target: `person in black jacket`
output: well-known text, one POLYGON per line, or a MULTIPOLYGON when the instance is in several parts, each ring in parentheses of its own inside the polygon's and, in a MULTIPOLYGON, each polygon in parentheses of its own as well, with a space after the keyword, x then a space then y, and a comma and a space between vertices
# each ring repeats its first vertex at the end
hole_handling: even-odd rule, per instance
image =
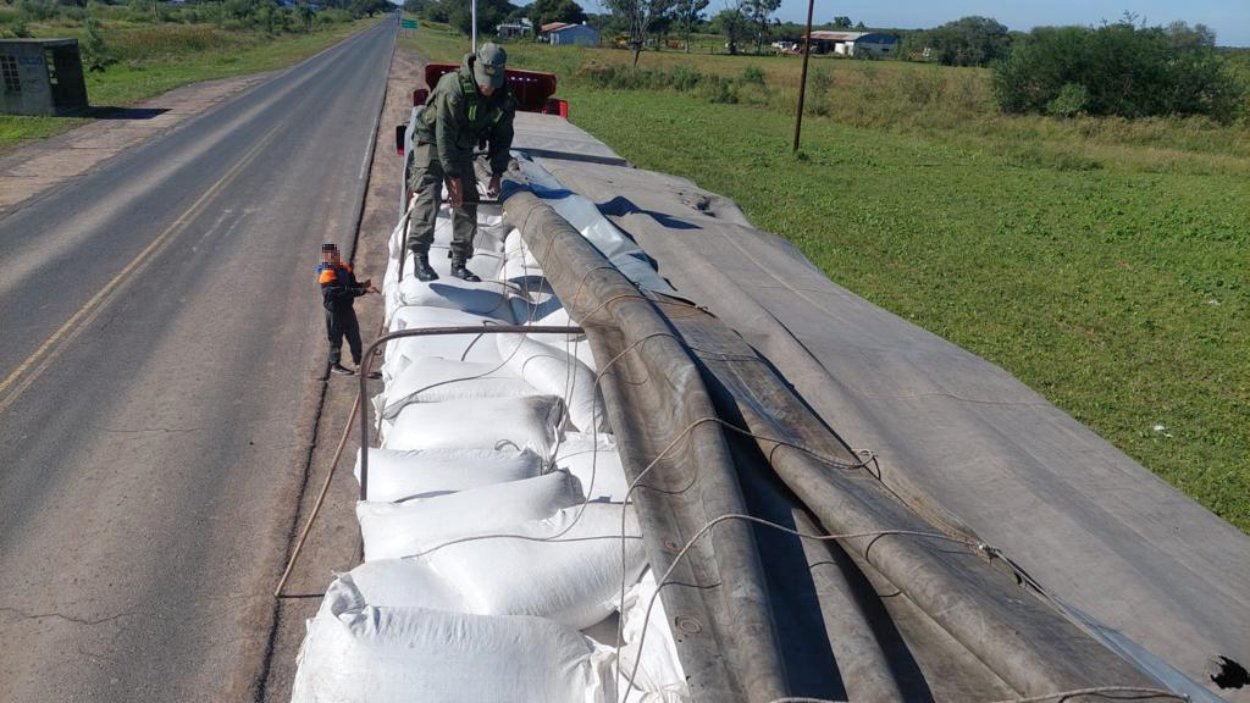
POLYGON ((329 360, 331 372, 340 375, 353 375, 354 372, 341 364, 341 349, 343 336, 347 338, 354 364, 359 367, 362 355, 362 345, 359 328, 353 306, 354 298, 380 291, 369 281, 357 282, 350 265, 342 262, 337 248, 332 242, 322 245, 322 262, 318 267, 318 277, 323 299, 328 338, 330 343, 329 360))

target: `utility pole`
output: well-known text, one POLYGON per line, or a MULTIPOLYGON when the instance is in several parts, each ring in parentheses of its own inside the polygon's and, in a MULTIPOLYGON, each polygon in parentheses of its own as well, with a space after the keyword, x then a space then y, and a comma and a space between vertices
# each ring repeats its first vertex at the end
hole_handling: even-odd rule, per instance
POLYGON ((792 152, 797 152, 800 145, 801 126, 804 108, 806 83, 810 53, 814 0, 809 0, 804 47, 800 86, 792 152))
POLYGON ((471 37, 471 43, 472 51, 476 54, 477 44, 477 0, 471 0, 471 20, 472 24, 471 37))

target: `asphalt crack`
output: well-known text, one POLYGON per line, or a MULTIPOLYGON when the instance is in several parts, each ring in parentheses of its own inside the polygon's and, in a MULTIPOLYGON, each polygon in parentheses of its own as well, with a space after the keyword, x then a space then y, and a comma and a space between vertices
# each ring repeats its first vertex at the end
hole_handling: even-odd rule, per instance
POLYGON ((21 620, 37 620, 49 618, 53 618, 84 626, 95 626, 116 620, 131 615, 130 611, 98 619, 80 618, 56 612, 38 613, 31 613, 19 608, 11 607, 0 607, 0 612, 15 613, 21 620))

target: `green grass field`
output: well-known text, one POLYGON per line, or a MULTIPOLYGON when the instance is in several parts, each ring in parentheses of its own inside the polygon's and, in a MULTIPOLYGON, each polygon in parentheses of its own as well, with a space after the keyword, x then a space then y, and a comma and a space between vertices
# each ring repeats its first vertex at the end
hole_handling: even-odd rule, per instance
MULTIPOLYGON (((782 100, 798 67, 793 58, 689 56, 676 52, 643 55, 641 69, 671 71, 683 62, 699 72, 736 77, 752 64, 765 72, 764 86, 743 83, 738 104, 713 103, 695 90, 604 90, 578 74, 588 65, 629 62, 627 51, 563 49, 528 44, 508 46, 517 65, 557 72, 574 121, 640 167, 681 175, 735 199, 757 226, 786 236, 834 280, 877 304, 1002 366, 1163 478, 1243 530, 1250 530, 1250 204, 1250 131, 1245 124, 1221 126, 1202 120, 1061 120, 1001 116, 993 107, 982 71, 900 63, 823 60, 812 63, 837 79, 824 97, 839 106, 805 120, 802 157, 789 154, 794 112, 782 100), (926 96, 932 115, 915 109, 915 99, 926 96)), ((402 43, 438 60, 458 59, 468 44, 460 36, 426 27, 402 43)))
MULTIPOLYGON (((106 24, 106 41, 120 61, 103 72, 88 72, 85 77, 91 106, 121 106, 130 105, 178 87, 201 81, 274 70, 291 65, 329 46, 377 19, 320 26, 312 33, 271 36, 255 30, 217 28, 210 25, 187 25, 177 24, 139 25, 123 22, 106 24)), ((91 118, 73 117, 36 117, 0 115, 0 151, 13 148, 25 142, 54 135, 89 122, 91 118)), ((81 23, 56 22, 30 26, 35 36, 68 36, 82 39, 83 31, 81 23)))

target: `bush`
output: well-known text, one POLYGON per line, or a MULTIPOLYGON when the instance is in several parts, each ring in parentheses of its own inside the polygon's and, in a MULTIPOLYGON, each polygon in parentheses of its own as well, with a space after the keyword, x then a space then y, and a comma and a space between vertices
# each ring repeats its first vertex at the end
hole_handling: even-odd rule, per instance
POLYGON ((118 61, 107 46, 103 37, 99 21, 92 17, 88 17, 85 23, 85 34, 81 47, 81 53, 83 64, 91 72, 104 72, 108 67, 118 61))
POLYGON ((992 83, 1000 108, 1007 113, 1074 114, 1081 111, 1092 115, 1134 118, 1169 115, 1206 115, 1224 123, 1233 120, 1242 109, 1247 89, 1214 49, 1214 38, 1201 25, 1193 29, 1183 24, 1153 28, 1137 27, 1129 19, 1095 29, 1072 27, 1035 29, 1016 45, 1007 60, 995 66, 992 83))
POLYGON ((54 0, 18 0, 17 4, 17 8, 22 19, 39 21, 49 19, 58 15, 58 6, 54 0))
POLYGON ((1071 118, 1081 113, 1089 99, 1089 93, 1083 84, 1068 83, 1063 86, 1054 100, 1047 104, 1046 111, 1049 115, 1071 118))
POLYGON ((747 65, 743 72, 742 81, 747 84, 751 84, 763 86, 766 82, 765 74, 759 67, 751 65, 747 65))

